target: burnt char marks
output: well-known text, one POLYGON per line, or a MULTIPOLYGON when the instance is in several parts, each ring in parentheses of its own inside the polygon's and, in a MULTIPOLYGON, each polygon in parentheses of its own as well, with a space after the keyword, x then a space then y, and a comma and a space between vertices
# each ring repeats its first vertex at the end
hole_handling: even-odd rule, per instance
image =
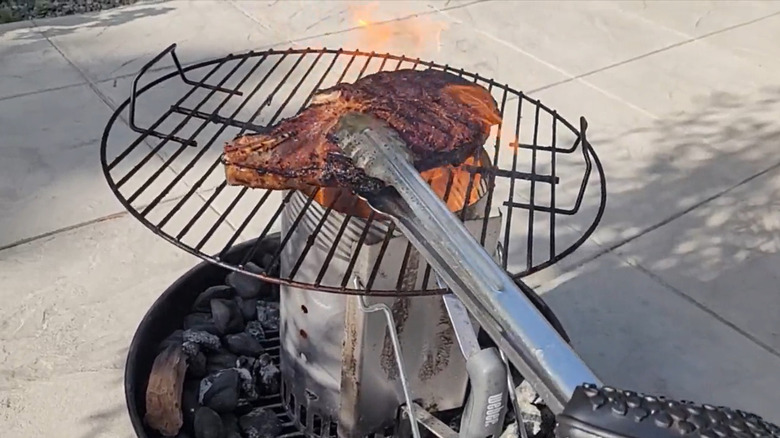
POLYGON ((294 117, 281 122, 265 134, 253 134, 240 137, 225 146, 226 177, 229 184, 271 189, 282 189, 318 186, 347 188, 357 192, 372 192, 383 188, 382 182, 368 176, 344 155, 331 136, 341 117, 348 112, 357 112, 373 116, 383 121, 396 131, 409 148, 416 168, 421 172, 446 165, 459 165, 483 146, 493 125, 501 120, 495 100, 485 88, 450 73, 438 70, 399 70, 366 76, 352 84, 340 84, 318 92, 316 102, 294 117))
POLYGON ((330 153, 327 157, 322 173, 328 177, 324 182, 329 186, 351 187, 360 192, 375 192, 381 189, 385 186, 383 182, 369 176, 361 169, 356 167, 350 158, 338 153, 330 153))

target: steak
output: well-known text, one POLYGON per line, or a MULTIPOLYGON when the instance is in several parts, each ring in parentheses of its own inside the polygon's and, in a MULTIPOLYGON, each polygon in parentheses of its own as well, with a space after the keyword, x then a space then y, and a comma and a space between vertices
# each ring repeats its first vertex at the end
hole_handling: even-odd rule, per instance
POLYGON ((224 159, 227 184, 269 189, 305 189, 313 186, 347 188, 357 192, 371 192, 382 188, 382 182, 368 176, 352 162, 332 139, 333 131, 342 116, 349 112, 368 114, 383 121, 396 131, 409 148, 416 170, 423 171, 447 165, 459 165, 485 143, 492 126, 502 121, 496 102, 487 89, 451 73, 431 70, 402 70, 372 74, 351 83, 344 83, 317 92, 308 107, 296 115, 271 127, 265 132, 238 136, 224 146, 224 159))

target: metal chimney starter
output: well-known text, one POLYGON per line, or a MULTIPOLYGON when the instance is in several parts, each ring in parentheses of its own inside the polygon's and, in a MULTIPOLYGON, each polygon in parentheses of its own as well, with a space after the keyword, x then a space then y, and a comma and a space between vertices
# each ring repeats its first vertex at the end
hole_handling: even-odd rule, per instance
MULTIPOLYGON (((281 285, 281 365, 285 399, 293 412, 299 412, 300 425, 313 435, 330 422, 338 423, 339 436, 365 436, 392 425, 404 400, 393 349, 385 318, 379 313, 363 313, 358 302, 359 297, 313 291, 281 285)), ((435 285, 435 274, 429 269, 426 276, 426 262, 397 230, 386 240, 389 222, 375 220, 366 228, 366 219, 328 210, 312 201, 295 228, 293 223, 310 198, 296 191, 282 215, 282 234, 292 233, 281 255, 281 276, 287 276, 312 235, 314 240, 296 275, 302 282, 343 287, 345 272, 365 284, 372 277, 374 289, 421 290, 424 280, 435 285), (355 251, 360 251, 353 267, 349 266, 355 251), (374 274, 376 260, 382 261, 374 274), (321 223, 319 233, 314 229, 321 223)), ((399 291, 399 297, 365 297, 368 304, 383 303, 392 309, 412 398, 429 412, 463 407, 468 378, 466 367, 441 295, 404 296, 399 291)), ((478 238, 483 229, 485 205, 482 195, 488 190, 484 181, 480 186, 474 185, 480 199, 465 208, 465 227, 478 238)), ((491 252, 496 248, 501 222, 500 212, 495 208, 488 219, 485 247, 491 252)))

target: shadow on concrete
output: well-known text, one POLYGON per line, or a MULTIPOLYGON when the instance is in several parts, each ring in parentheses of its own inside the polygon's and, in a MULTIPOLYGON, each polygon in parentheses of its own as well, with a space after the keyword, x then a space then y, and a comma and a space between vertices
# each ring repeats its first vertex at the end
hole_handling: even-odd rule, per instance
MULTIPOLYGON (((601 228, 623 237, 612 246, 639 266, 639 270, 610 255, 599 257, 544 293, 544 297, 558 314, 572 337, 576 349, 601 377, 617 385, 679 397, 730 404, 770 416, 768 400, 778 398, 753 382, 770 377, 766 364, 776 363, 780 344, 780 321, 777 316, 780 249, 780 156, 776 153, 780 140, 780 87, 767 87, 759 98, 747 99, 730 93, 716 93, 702 100, 694 111, 659 120, 651 126, 629 132, 649 135, 660 150, 674 152, 649 159, 631 179, 613 178, 607 173, 609 193, 607 209, 617 212, 658 207, 667 202, 677 207, 678 213, 663 220, 617 213, 601 228), (723 187, 696 201, 679 197, 681 186, 716 180, 722 176, 723 187), (635 182, 638 177, 643 182, 638 189, 624 190, 635 182), (725 319, 717 323, 713 316, 725 319)), ((621 142, 618 137, 605 142, 621 142)))
MULTIPOLYGON (((129 424, 129 420, 127 420, 127 408, 123 397, 117 397, 117 400, 109 406, 106 406, 98 411, 94 411, 81 418, 80 422, 89 427, 89 431, 82 434, 80 438, 94 438, 99 437, 117 430, 117 424, 124 419, 125 423, 129 424)), ((112 387, 113 393, 119 395, 124 393, 124 384, 123 373, 117 373, 116 377, 110 379, 109 383, 112 387)), ((126 357, 127 347, 122 350, 122 357, 126 357)), ((131 434, 126 434, 128 438, 132 436, 131 434)))
MULTIPOLYGON (((651 234, 680 244, 675 252, 667 253, 660 257, 638 257, 637 261, 655 272, 675 271, 687 273, 705 280, 712 279, 717 274, 752 258, 758 253, 774 254, 780 251, 780 187, 775 170, 780 167, 780 156, 776 153, 780 143, 780 87, 772 87, 764 90, 762 99, 751 102, 727 93, 719 93, 702 103, 702 110, 675 120, 663 120, 658 123, 659 142, 679 142, 680 148, 702 140, 713 147, 717 159, 722 160, 724 165, 717 170, 735 173, 736 187, 727 191, 680 218, 687 225, 683 227, 667 227, 651 234), (674 232, 671 236, 665 233, 669 231, 674 232)), ((665 168, 674 165, 665 161, 648 165, 648 172, 670 173, 665 168)), ((697 169, 672 169, 686 179, 695 179, 697 169)), ((619 196, 615 204, 626 203, 619 196)), ((662 192, 664 187, 647 189, 662 192)))

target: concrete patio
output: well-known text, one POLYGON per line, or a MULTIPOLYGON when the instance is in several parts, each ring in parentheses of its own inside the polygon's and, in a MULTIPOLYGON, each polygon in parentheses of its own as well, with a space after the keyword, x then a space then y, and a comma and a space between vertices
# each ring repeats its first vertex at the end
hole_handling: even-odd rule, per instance
POLYGON ((156 297, 177 277, 200 260, 161 240, 125 212, 104 181, 99 159, 100 137, 111 113, 127 98, 129 80, 150 58, 175 41, 181 61, 189 63, 254 49, 319 46, 388 51, 472 70, 519 88, 570 118, 588 117, 591 141, 604 164, 609 186, 608 209, 598 230, 576 255, 530 279, 561 317, 579 353, 604 380, 614 385, 751 410, 780 424, 780 126, 780 1, 642 2, 382 1, 370 8, 371 21, 387 29, 388 38, 376 39, 354 21, 356 2, 232 1, 150 1, 99 13, 0 26, 0 404, 0 436, 11 438, 50 436, 85 438, 133 436, 125 410, 122 377, 125 355, 136 326, 156 297), (432 27, 442 30, 434 44, 427 33, 432 27))

